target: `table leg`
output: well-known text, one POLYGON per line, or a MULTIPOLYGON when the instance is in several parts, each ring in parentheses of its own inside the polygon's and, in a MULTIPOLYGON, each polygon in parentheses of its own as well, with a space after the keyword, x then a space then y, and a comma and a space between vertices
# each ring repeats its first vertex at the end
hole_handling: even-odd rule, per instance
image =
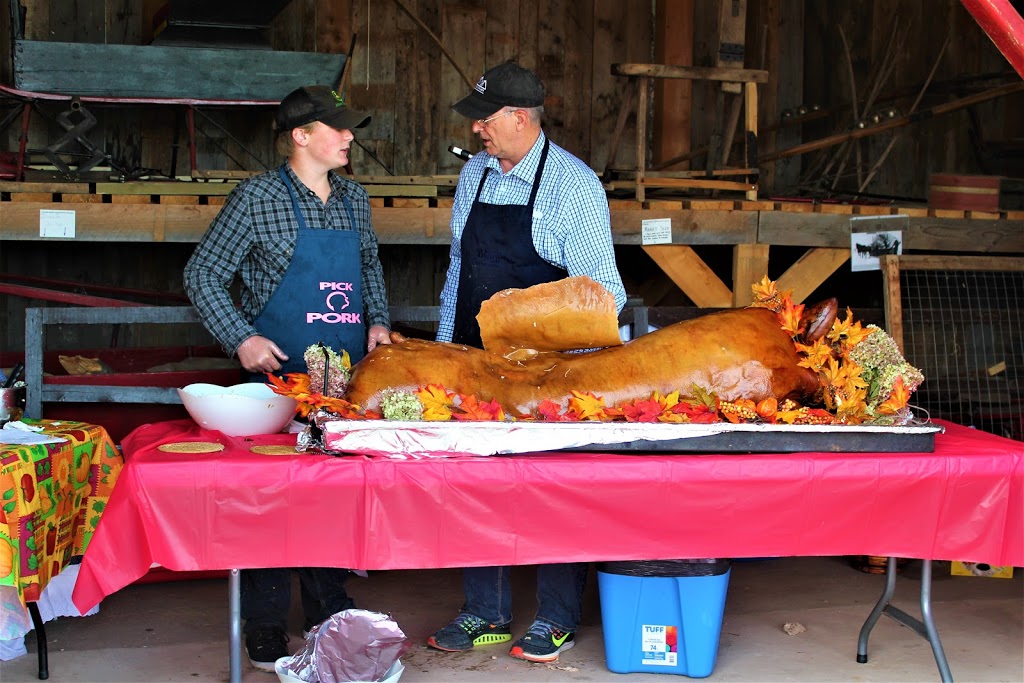
POLYGON ((47 639, 46 637, 43 620, 37 606, 36 601, 27 602, 27 606, 34 628, 37 648, 38 662, 38 677, 41 681, 49 679, 48 664, 47 639))
POLYGON ((238 569, 231 569, 228 576, 229 599, 229 677, 230 683, 241 683, 241 626, 240 603, 240 573, 238 569))
POLYGON ((931 590, 932 568, 931 560, 923 560, 920 595, 920 605, 923 622, 890 604, 895 588, 897 559, 889 556, 887 564, 886 583, 882 595, 865 622, 860 632, 858 641, 857 662, 865 664, 868 660, 867 649, 869 634, 882 614, 911 629, 930 643, 943 683, 949 683, 953 681, 946 657, 937 632, 931 610, 931 590))

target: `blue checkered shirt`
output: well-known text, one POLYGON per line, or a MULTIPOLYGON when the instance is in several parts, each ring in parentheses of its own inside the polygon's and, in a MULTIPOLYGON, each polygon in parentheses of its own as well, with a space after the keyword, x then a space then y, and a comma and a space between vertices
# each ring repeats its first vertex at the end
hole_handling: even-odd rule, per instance
MULTIPOLYGON (((616 264, 611 235, 609 209, 606 194, 592 169, 562 148, 551 142, 535 203, 532 230, 534 248, 543 259, 566 270, 569 276, 588 275, 614 295, 619 312, 627 299, 616 264)), ((450 264, 442 291, 438 341, 452 341, 461 262, 461 237, 485 167, 491 168, 480 195, 480 201, 493 204, 526 205, 528 201, 545 139, 543 131, 528 154, 508 174, 502 171, 497 158, 485 153, 479 153, 466 163, 461 172, 452 211, 450 264)))
MULTIPOLYGON (((234 189, 201 240, 185 268, 184 281, 186 292, 199 313, 204 324, 230 356, 243 341, 258 333, 251 324, 263 309, 280 283, 290 263, 299 228, 289 194, 275 170, 242 182, 234 189), (237 275, 240 280, 240 309, 233 303, 229 290, 237 275)), ((382 269, 378 255, 378 241, 372 227, 368 195, 358 183, 333 173, 329 174, 331 192, 326 205, 300 181, 286 161, 285 169, 291 179, 302 214, 309 229, 359 230, 363 298, 367 325, 390 326, 382 269), (350 199, 356 223, 354 227, 341 199, 342 195, 350 199)))

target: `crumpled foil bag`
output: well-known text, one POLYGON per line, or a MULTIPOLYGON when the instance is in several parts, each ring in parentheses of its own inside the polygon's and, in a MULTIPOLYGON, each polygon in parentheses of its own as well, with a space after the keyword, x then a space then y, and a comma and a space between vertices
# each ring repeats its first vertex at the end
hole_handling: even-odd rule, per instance
POLYGON ((310 631, 302 648, 283 663, 283 669, 307 683, 340 683, 381 681, 392 666, 411 645, 396 621, 386 614, 358 609, 350 609, 336 613, 310 631))

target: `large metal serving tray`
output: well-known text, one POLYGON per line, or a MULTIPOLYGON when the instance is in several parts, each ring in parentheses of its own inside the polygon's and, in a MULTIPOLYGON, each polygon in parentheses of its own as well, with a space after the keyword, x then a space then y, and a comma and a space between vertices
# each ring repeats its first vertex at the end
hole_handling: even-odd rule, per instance
POLYGON ((711 424, 628 423, 616 422, 399 422, 372 420, 317 419, 316 423, 322 434, 321 447, 330 452, 400 457, 424 457, 534 453, 565 451, 644 453, 701 453, 876 452, 933 452, 935 434, 943 431, 941 426, 928 423, 917 426, 782 425, 717 423, 711 424))

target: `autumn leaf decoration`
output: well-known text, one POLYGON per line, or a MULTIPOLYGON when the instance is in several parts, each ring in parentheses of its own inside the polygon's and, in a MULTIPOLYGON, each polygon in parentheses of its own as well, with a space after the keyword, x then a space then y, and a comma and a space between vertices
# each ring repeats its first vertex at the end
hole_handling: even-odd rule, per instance
POLYGON ((324 409, 347 419, 370 419, 370 414, 362 413, 359 406, 340 398, 330 397, 311 391, 309 374, 301 373, 287 373, 284 380, 268 373, 268 384, 276 394, 292 397, 298 402, 298 415, 305 417, 315 410, 324 409))
MULTIPOLYGON (((921 372, 906 362, 892 338, 879 328, 872 325, 866 327, 854 319, 852 310, 847 307, 845 317, 837 318, 825 336, 808 345, 798 340, 803 331, 800 322, 804 306, 792 303, 792 292, 778 293, 777 285, 766 277, 751 287, 754 299, 752 306, 770 308, 778 315, 782 329, 793 338, 799 366, 815 371, 821 386, 821 399, 825 409, 787 406, 779 406, 773 419, 790 424, 803 423, 820 424, 828 421, 845 424, 891 424, 905 422, 909 417, 908 401, 910 393, 924 380, 921 372)), ((722 411, 727 420, 749 415, 746 405, 731 412, 722 411)), ((756 411, 762 419, 767 419, 758 406, 756 411)))
POLYGON ((442 386, 430 384, 415 393, 423 405, 423 419, 427 421, 445 421, 451 419, 452 415, 454 393, 448 392, 442 386))

